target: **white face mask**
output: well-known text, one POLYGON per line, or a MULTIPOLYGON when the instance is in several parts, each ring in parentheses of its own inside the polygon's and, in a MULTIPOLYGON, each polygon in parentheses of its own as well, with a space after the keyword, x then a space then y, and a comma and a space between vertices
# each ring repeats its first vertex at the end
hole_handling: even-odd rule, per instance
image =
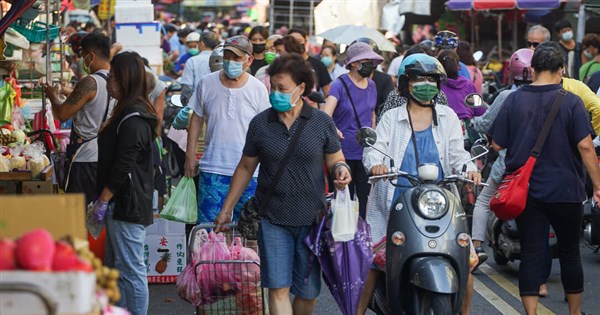
POLYGON ((584 50, 584 54, 586 58, 590 59, 594 57, 592 53, 587 50, 584 50))
POLYGON ((573 39, 573 32, 571 31, 566 31, 568 32, 564 32, 561 37, 565 41, 569 41, 573 39))

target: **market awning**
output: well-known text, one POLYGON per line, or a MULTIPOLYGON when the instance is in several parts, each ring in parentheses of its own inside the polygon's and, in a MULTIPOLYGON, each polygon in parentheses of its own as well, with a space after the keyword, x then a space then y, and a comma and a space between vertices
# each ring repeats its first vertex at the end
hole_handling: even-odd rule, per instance
MULTIPOLYGON (((522 10, 550 10, 559 8, 561 0, 449 0, 446 4, 449 10, 469 10, 473 9, 478 10, 513 10, 515 7, 522 10)), ((572 1, 568 1, 562 0, 562 2, 574 2, 572 1)))

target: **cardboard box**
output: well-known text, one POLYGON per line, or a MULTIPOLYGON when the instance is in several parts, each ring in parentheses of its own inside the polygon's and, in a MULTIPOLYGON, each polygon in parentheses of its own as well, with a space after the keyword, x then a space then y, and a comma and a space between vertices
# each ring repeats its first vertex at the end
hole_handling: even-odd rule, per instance
POLYGON ((122 23, 116 25, 116 40, 125 46, 142 46, 155 47, 159 50, 160 44, 160 40, 161 24, 158 22, 145 22, 141 23, 122 23))
POLYGON ((147 269, 148 283, 175 283, 179 275, 183 270, 186 264, 186 246, 185 235, 171 236, 147 235, 145 240, 144 251, 144 258, 147 269), (161 257, 166 257, 165 255, 171 256, 169 260, 165 260, 161 262, 161 257))
MULTIPOLYGON (((23 283, 35 285, 45 292, 47 296, 57 303, 58 309, 58 314, 79 315, 88 314, 93 311, 95 304, 96 293, 95 293, 96 281, 95 273, 73 272, 38 272, 16 271, 4 271, 0 273, 0 286, 10 283, 23 283)), ((36 315, 47 314, 44 306, 41 300, 37 297, 29 293, 8 293, 2 292, 0 295, 0 314, 7 315, 36 315)))
POLYGON ((52 182, 50 181, 23 181, 22 184, 22 193, 25 194, 31 194, 35 195, 46 194, 51 194, 53 193, 53 189, 54 187, 52 182))
POLYGON ((24 233, 37 228, 45 228, 52 234, 55 239, 68 235, 78 238, 87 239, 87 232, 85 222, 85 214, 86 208, 84 194, 64 194, 62 195, 44 195, 12 196, 3 195, 0 199, 0 237, 8 237, 13 238, 21 236, 24 233))

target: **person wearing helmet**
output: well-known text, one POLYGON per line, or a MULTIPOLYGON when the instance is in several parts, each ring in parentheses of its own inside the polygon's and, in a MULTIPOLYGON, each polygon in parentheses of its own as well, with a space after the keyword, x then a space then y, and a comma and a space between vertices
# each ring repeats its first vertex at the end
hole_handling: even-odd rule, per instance
POLYGON ((223 67, 223 46, 219 44, 212 52, 209 58, 209 66, 211 73, 213 72, 220 71, 223 67))
MULTIPOLYGON (((398 90, 396 89, 391 91, 386 100, 380 108, 378 112, 376 112, 376 121, 378 124, 383 115, 388 111, 394 108, 402 106, 406 106, 408 102, 408 98, 401 96, 398 90)), ((427 54, 426 50, 419 45, 414 45, 406 51, 403 61, 412 55, 417 54, 427 54)), ((441 89, 433 100, 435 105, 440 105, 447 106, 448 102, 447 98, 444 92, 441 89)), ((405 68, 400 64, 397 74, 398 80, 398 84, 400 83, 400 79, 405 73, 405 68)))
MULTIPOLYGON (((473 163, 469 161, 471 156, 463 147, 463 137, 460 121, 452 109, 446 106, 437 106, 433 101, 440 90, 440 82, 446 75, 443 67, 436 59, 426 54, 413 54, 403 60, 401 67, 403 71, 399 76, 398 90, 401 96, 408 99, 407 105, 391 109, 385 113, 376 128, 377 140, 372 148, 365 148, 363 159, 364 167, 374 175, 388 174, 388 167, 382 163, 386 158, 380 151, 389 155, 400 165, 399 169, 410 174, 417 174, 418 163, 435 163, 439 169, 438 179, 442 178, 443 174, 451 174, 461 172, 463 165, 467 165, 467 176, 478 184, 481 180, 481 176, 473 163)), ((393 201, 405 188, 397 188, 385 182, 378 182, 372 186, 367 213, 367 221, 371 228, 372 239, 377 242, 385 237, 388 213, 393 201)), ((382 271, 374 265, 369 273, 360 301, 357 314, 364 314, 375 288, 376 280, 382 271)), ((403 179, 399 179, 397 183, 410 188, 410 184, 403 179)), ((455 187, 451 189, 458 193, 455 187)))
POLYGON ((200 35, 198 46, 199 53, 195 56, 189 58, 185 64, 182 75, 180 79, 180 82, 182 86, 182 93, 181 91, 183 105, 187 105, 188 101, 199 82, 202 77, 210 73, 209 60, 214 48, 220 44, 218 37, 214 32, 206 31, 200 35))
POLYGON ((357 195, 359 202, 359 216, 365 218, 368 194, 370 189, 368 182, 368 176, 362 163, 363 153, 364 148, 359 144, 355 136, 361 127, 375 127, 375 110, 377 103, 377 90, 374 82, 369 78, 377 65, 383 62, 383 58, 374 52, 371 46, 361 41, 350 45, 346 52, 346 68, 351 72, 342 75, 332 83, 330 93, 323 108, 324 112, 333 117, 341 139, 342 151, 350 167, 353 180, 349 187, 351 196, 357 195))
POLYGON ((186 42, 187 52, 180 57, 177 62, 175 67, 175 71, 178 76, 182 76, 185 64, 190 58, 199 54, 199 48, 198 48, 200 40, 200 34, 196 32, 191 32, 186 36, 185 40, 186 42))
MULTIPOLYGON (((375 84, 377 91, 377 98, 376 107, 375 111, 378 112, 390 93, 394 88, 394 84, 391 76, 381 71, 381 64, 379 64, 372 73, 369 78, 372 79, 375 84)), ((350 46, 352 46, 354 43, 361 42, 365 43, 372 47, 373 51, 378 55, 381 56, 382 54, 377 45, 376 42, 369 38, 362 37, 355 40, 350 46)))
POLYGON ((444 50, 439 54, 438 59, 443 66, 447 74, 447 79, 442 83, 441 87, 448 98, 448 104, 456 113, 463 123, 465 128, 465 144, 467 148, 480 137, 471 127, 470 120, 474 117, 482 115, 486 109, 485 107, 470 108, 465 105, 464 101, 467 95, 478 92, 474 85, 470 80, 458 75, 459 56, 452 50, 444 50))
MULTIPOLYGON (((459 44, 459 37, 453 32, 446 30, 437 33, 435 37, 434 44, 436 51, 436 57, 444 50, 453 50, 456 54, 459 44)), ((465 64, 459 61, 460 68, 458 72, 458 75, 466 78, 471 80, 471 76, 467 67, 465 64)))
MULTIPOLYGON (((509 73, 514 83, 512 88, 503 91, 499 94, 486 112, 481 116, 473 118, 471 122, 474 129, 478 132, 483 134, 487 134, 500 110, 503 107, 505 99, 514 91, 523 85, 530 84, 532 80, 531 58, 534 52, 526 47, 517 51, 511 56, 509 64, 509 73)), ((475 204, 473 216, 472 238, 477 253, 479 257, 479 265, 486 261, 488 258, 482 246, 485 239, 485 232, 489 215, 491 211, 489 204, 491 199, 503 177, 505 168, 504 163, 505 151, 500 151, 499 156, 493 164, 490 175, 487 181, 488 186, 483 188, 478 197, 475 204)))

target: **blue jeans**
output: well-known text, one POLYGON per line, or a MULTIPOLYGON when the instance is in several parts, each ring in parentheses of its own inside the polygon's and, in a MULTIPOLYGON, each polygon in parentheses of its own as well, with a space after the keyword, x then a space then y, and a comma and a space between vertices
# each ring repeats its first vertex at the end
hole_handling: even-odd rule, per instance
POLYGON ((133 315, 146 315, 148 310, 149 296, 146 268, 144 261, 144 242, 146 233, 146 229, 143 225, 126 222, 113 219, 112 207, 110 207, 107 216, 107 235, 106 254, 107 264, 116 268, 120 273, 120 277, 118 283, 121 294, 121 299, 118 304, 118 306, 125 308, 133 315))
POLYGON ((296 227, 275 225, 271 223, 267 220, 263 219, 260 223, 258 241, 261 264, 261 283, 264 288, 290 288, 290 292, 294 295, 306 299, 312 299, 317 298, 320 292, 321 284, 321 269, 316 257, 309 270, 309 262, 311 254, 310 250, 304 243, 304 239, 313 227, 309 226, 296 227))

